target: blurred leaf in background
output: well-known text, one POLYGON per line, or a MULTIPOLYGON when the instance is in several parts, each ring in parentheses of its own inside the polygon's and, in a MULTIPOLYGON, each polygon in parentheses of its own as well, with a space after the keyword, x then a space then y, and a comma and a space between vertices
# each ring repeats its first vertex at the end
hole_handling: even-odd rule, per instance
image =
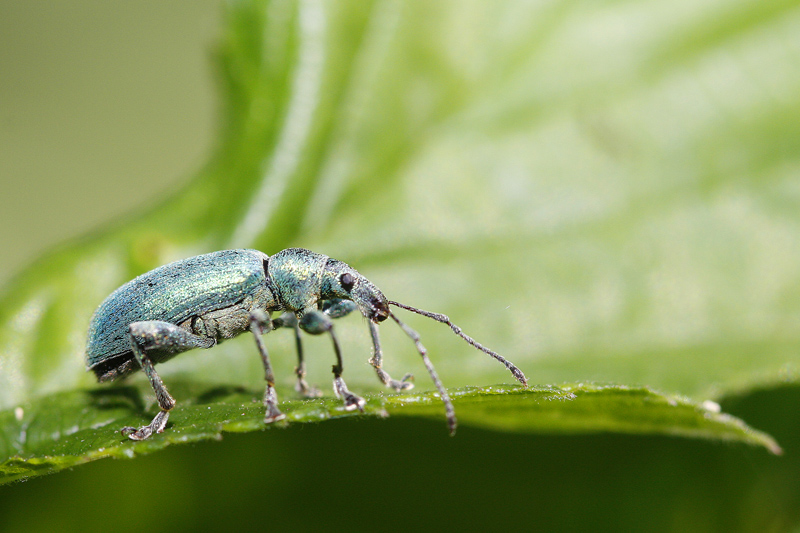
MULTIPOLYGON (((472 335, 515 361, 536 384, 595 381, 640 385, 738 408, 749 425, 787 438, 785 463, 758 463, 751 480, 728 451, 651 441, 620 440, 608 449, 631 450, 641 444, 656 454, 663 445, 679 455, 674 465, 711 476, 705 488, 739 474, 724 498, 696 498, 697 506, 683 505, 665 530, 693 523, 699 530, 731 525, 781 529, 797 521, 797 489, 779 471, 797 473, 797 403, 785 403, 784 385, 797 383, 800 270, 798 159, 800 100, 800 9, 795 2, 504 2, 230 2, 218 59, 223 86, 221 128, 212 157, 188 186, 139 215, 44 258, 8 283, 0 307, 0 406, 8 410, 46 395, 92 387, 83 367, 83 344, 89 317, 99 302, 123 281, 170 260, 228 247, 256 247, 270 254, 289 246, 303 246, 349 262, 382 288, 391 299, 446 313, 472 335), (744 510, 736 516, 710 512, 732 504, 744 510), (714 453, 726 456, 718 461, 697 458, 714 453)), ((250 340, 240 339, 205 353, 181 356, 159 370, 163 378, 258 389, 260 373, 250 340)), ((502 367, 473 352, 437 325, 409 319, 419 330, 448 386, 485 385, 509 380, 502 367)), ((418 368, 418 360, 400 333, 383 327, 389 372, 418 368)), ((347 354, 369 353, 364 325, 352 318, 339 326, 347 354)), ((370 369, 350 356, 346 374, 353 390, 380 390, 370 369)), ((312 341, 311 381, 327 382, 326 343, 312 341)), ((276 357, 276 372, 288 394, 294 357, 276 357)), ((553 482, 558 476, 536 470, 533 450, 515 469, 553 482)), ((588 455, 592 442, 577 437, 553 447, 588 455)), ((588 467, 585 486, 601 490, 610 478, 588 467)), ((636 479, 636 466, 611 453, 626 480, 636 479)), ((667 484, 667 493, 688 495, 688 476, 667 484)), ((275 351, 290 354, 292 338, 268 338, 275 351)), ((523 436, 497 433, 482 440, 506 443, 523 436)), ((469 444, 428 443, 432 449, 465 447, 469 444)), ((388 458, 401 454, 381 438, 388 458)), ((534 446, 555 442, 529 437, 534 446)), ((344 431, 316 429, 343 438, 344 431)))

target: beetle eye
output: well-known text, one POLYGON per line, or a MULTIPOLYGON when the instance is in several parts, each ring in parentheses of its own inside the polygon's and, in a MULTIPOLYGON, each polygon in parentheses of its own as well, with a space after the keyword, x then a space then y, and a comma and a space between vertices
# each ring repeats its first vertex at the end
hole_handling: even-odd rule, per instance
POLYGON ((346 292, 350 292, 355 284, 355 279, 353 275, 348 272, 344 272, 340 277, 339 280, 342 287, 346 292))

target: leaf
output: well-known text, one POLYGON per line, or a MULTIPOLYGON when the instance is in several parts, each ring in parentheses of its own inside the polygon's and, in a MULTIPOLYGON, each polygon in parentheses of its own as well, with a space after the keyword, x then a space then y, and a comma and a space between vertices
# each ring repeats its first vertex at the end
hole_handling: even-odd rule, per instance
MULTIPOLYGON (((256 392, 233 387, 202 387, 194 383, 178 383, 180 394, 194 399, 179 405, 172 414, 167 431, 144 441, 134 442, 121 435, 118 430, 125 425, 140 425, 148 423, 141 411, 140 391, 132 387, 64 393, 0 414, 0 425, 3 429, 0 445, 0 457, 8 457, 0 466, 0 484, 58 471, 103 457, 130 458, 156 451, 174 444, 222 438, 222 432, 246 432, 265 429, 264 412, 256 392)), ((661 434, 740 442, 763 447, 779 455, 780 448, 771 437, 751 429, 734 417, 719 413, 719 407, 709 409, 680 398, 665 396, 644 388, 577 384, 564 387, 529 390, 506 386, 453 390, 453 399, 463 427, 475 426, 507 431, 559 434, 606 432, 634 434, 661 434)), ((443 418, 441 402, 431 393, 370 397, 365 409, 367 416, 395 416, 443 418)), ((286 402, 283 406, 287 422, 270 425, 268 430, 275 431, 288 424, 317 423, 326 420, 361 415, 345 411, 337 399, 286 402)), ((446 435, 446 426, 442 419, 442 432, 446 435)))
MULTIPOLYGON (((679 9, 667 2, 620 4, 437 2, 242 2, 231 3, 220 55, 225 112, 218 148, 192 184, 156 208, 46 256, 11 282, 0 302, 0 407, 8 409, 48 402, 93 386, 82 357, 90 314, 110 291, 136 275, 171 260, 223 248, 253 246, 270 253, 296 244, 354 264, 393 299, 448 314, 471 335, 512 359, 537 383, 597 381, 647 386, 703 400, 798 378, 800 190, 797 186, 800 70, 794 61, 799 31, 794 2, 745 1, 679 9)), ((181 379, 257 391, 261 375, 251 342, 229 342, 202 355, 182 356, 159 370, 170 388, 181 379)), ((509 379, 503 370, 438 326, 414 319, 412 326, 419 330, 447 386, 479 385, 509 379)), ((347 381, 354 390, 378 390, 374 375, 350 362, 368 356, 367 334, 350 319, 339 326, 348 356, 347 381)), ((418 368, 417 356, 400 333, 383 327, 389 367, 418 368)), ((288 389, 293 363, 290 338, 269 338, 282 385, 288 389)), ((575 425, 592 428, 591 418, 576 414, 575 425)))

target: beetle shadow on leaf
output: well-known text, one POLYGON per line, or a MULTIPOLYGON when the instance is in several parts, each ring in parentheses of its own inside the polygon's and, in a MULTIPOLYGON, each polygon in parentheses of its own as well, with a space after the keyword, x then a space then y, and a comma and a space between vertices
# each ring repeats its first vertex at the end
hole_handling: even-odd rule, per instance
POLYGON ((242 386, 234 385, 216 385, 196 395, 194 402, 195 405, 200 405, 217 403, 221 403, 227 400, 232 400, 241 401, 243 396, 257 399, 258 397, 254 392, 242 386))
POLYGON ((135 386, 116 386, 118 387, 103 388, 86 391, 92 405, 94 407, 101 411, 118 410, 122 409, 136 413, 140 413, 144 411, 145 407, 141 392, 135 386))

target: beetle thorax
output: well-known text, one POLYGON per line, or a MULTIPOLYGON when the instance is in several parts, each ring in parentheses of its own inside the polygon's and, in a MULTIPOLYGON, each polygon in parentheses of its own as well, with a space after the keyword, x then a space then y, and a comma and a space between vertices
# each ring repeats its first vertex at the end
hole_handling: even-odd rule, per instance
POLYGON ((324 268, 328 257, 324 255, 297 248, 290 248, 282 251, 270 257, 268 271, 273 285, 277 291, 277 296, 286 311, 300 311, 315 304, 319 299, 324 268))

